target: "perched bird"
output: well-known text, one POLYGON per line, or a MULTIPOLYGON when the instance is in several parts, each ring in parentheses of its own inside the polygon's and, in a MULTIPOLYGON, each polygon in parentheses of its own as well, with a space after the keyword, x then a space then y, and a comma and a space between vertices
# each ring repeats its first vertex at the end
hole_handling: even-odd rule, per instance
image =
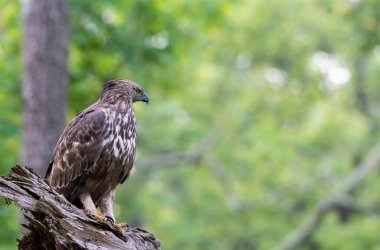
POLYGON ((132 103, 140 101, 148 103, 149 99, 142 88, 130 80, 116 79, 107 81, 104 85, 100 97, 97 101, 81 112, 69 123, 60 137, 53 153, 53 158, 50 164, 45 177, 52 187, 62 194, 72 203, 80 208, 84 208, 90 214, 103 221, 110 221, 113 225, 115 221, 113 209, 113 203, 116 187, 127 179, 133 167, 136 149, 136 120, 132 103), (97 210, 99 206, 101 215, 97 210))

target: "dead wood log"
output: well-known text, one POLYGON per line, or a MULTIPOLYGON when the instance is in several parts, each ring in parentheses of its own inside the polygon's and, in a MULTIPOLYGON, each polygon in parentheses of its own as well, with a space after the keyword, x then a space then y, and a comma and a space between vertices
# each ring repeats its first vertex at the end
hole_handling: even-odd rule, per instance
POLYGON ((160 249, 160 241, 155 238, 151 233, 139 228, 126 227, 122 233, 109 224, 101 222, 93 218, 67 201, 64 197, 51 188, 45 180, 40 176, 36 174, 29 168, 16 165, 11 170, 9 174, 5 177, 0 178, 0 196, 4 197, 8 202, 13 202, 25 212, 26 219, 30 223, 24 225, 30 232, 18 240, 19 249, 108 249, 153 250, 160 249))

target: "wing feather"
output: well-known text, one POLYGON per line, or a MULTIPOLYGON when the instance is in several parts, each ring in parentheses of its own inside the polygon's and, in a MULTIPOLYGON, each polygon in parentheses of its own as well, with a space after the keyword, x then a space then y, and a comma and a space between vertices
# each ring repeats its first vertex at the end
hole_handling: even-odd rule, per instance
POLYGON ((56 188, 60 188, 64 187, 87 171, 91 171, 103 150, 104 144, 102 143, 104 139, 108 134, 107 127, 107 120, 108 116, 106 110, 94 107, 90 107, 77 115, 68 125, 59 140, 53 154, 53 160, 46 176, 47 179, 52 186, 56 188))

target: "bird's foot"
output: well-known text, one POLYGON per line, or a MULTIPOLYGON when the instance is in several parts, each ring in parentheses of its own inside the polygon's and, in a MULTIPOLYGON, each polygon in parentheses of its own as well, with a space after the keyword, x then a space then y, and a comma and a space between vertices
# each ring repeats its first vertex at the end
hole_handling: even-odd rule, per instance
POLYGON ((114 219, 110 216, 106 216, 108 215, 105 216, 108 221, 109 222, 114 226, 120 228, 129 227, 129 225, 125 222, 120 223, 116 224, 115 223, 114 219))
POLYGON ((122 222, 122 223, 115 224, 115 227, 121 229, 126 227, 130 227, 129 226, 126 222, 122 222))
POLYGON ((96 210, 89 210, 85 209, 85 212, 91 216, 102 222, 106 223, 108 222, 108 218, 101 213, 96 210))
POLYGON ((113 218, 109 216, 105 216, 109 223, 111 223, 118 232, 122 235, 124 234, 124 232, 123 228, 128 227, 129 227, 127 223, 123 222, 121 223, 115 224, 115 222, 113 218))
POLYGON ((121 223, 115 224, 114 226, 117 231, 122 235, 124 235, 124 228, 129 227, 127 223, 123 222, 121 223))
POLYGON ((105 217, 109 223, 111 223, 113 226, 115 223, 114 219, 110 216, 106 215, 105 217))

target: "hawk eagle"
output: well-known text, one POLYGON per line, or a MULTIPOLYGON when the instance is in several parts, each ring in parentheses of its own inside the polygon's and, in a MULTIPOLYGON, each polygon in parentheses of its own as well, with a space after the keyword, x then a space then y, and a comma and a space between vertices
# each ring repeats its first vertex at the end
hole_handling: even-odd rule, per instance
POLYGON ((148 103, 148 97, 140 86, 130 80, 116 79, 107 81, 104 85, 100 98, 93 104, 81 112, 69 123, 60 137, 53 153, 53 157, 46 174, 46 178, 50 185, 67 198, 70 202, 102 220, 106 219, 114 224, 113 203, 116 187, 127 179, 133 166, 136 149, 136 121, 133 107, 133 103, 139 101, 148 103), (98 206, 103 216, 96 211, 98 206))

